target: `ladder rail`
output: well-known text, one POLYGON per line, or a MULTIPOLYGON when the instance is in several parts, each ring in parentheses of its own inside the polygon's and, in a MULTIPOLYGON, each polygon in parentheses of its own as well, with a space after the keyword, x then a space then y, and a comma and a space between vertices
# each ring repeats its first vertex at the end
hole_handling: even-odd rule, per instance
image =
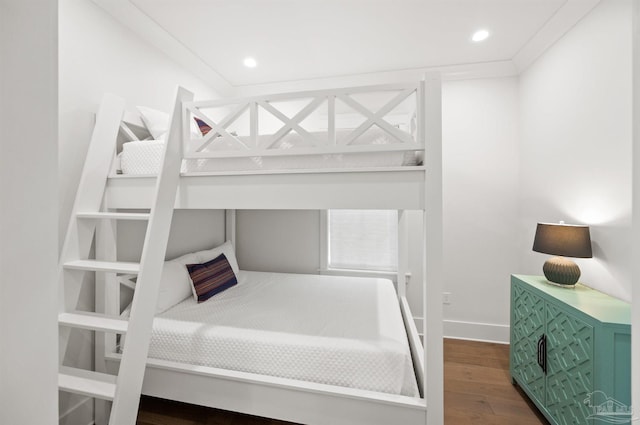
MULTIPOLYGON (((117 136, 125 107, 125 102, 122 98, 105 93, 96 117, 96 121, 78 187, 70 219, 59 260, 58 275, 58 284, 59 314, 75 308, 78 302, 83 281, 83 276, 79 273, 70 273, 65 270, 63 264, 69 261, 88 257, 96 225, 90 222, 78 223, 77 213, 81 211, 98 211, 101 206, 108 176, 111 168, 111 162, 115 155, 117 136)), ((62 326, 59 331, 59 360, 61 365, 64 360, 69 341, 70 329, 62 326)))
MULTIPOLYGON (((73 208, 69 225, 59 260, 59 345, 60 361, 59 390, 82 394, 112 402, 109 425, 135 425, 158 294, 180 176, 182 158, 183 116, 183 103, 193 101, 193 93, 178 87, 169 134, 165 146, 162 169, 157 179, 154 205, 149 213, 122 213, 115 211, 101 211, 101 207, 106 207, 105 188, 115 153, 117 136, 124 111, 124 100, 112 95, 105 95, 99 110, 73 208), (106 334, 105 341, 114 342, 115 334, 128 334, 128 341, 117 375, 103 374, 98 364, 95 371, 62 367, 72 328, 87 329, 106 334), (79 301, 81 288, 87 271, 96 271, 96 285, 115 281, 116 273, 137 273, 137 277, 129 322, 119 319, 117 311, 91 313, 74 311, 79 301), (119 220, 147 220, 147 230, 139 264, 117 261, 115 223, 119 220), (97 259, 88 259, 93 240, 106 234, 108 241, 96 241, 97 259)), ((100 419, 106 419, 104 404, 96 404, 100 419)), ((96 349, 104 348, 105 344, 96 343, 96 349)), ((106 285, 99 290, 106 290, 106 285)))
POLYGON ((193 93, 178 87, 168 138, 165 143, 165 151, 162 169, 157 179, 155 203, 152 209, 145 238, 141 261, 141 266, 134 294, 128 331, 128 343, 122 358, 109 423, 118 425, 135 424, 139 403, 154 315, 158 297, 159 284, 162 271, 180 176, 180 168, 182 160, 182 150, 181 143, 183 122, 182 117, 182 104, 193 100, 193 93))
MULTIPOLYGON (((121 291, 120 280, 126 276, 131 277, 138 275, 118 275, 114 273, 101 273, 96 275, 95 300, 96 312, 113 316, 119 316, 121 307, 121 291)), ((96 257, 106 261, 117 261, 117 237, 119 220, 98 220, 95 237, 95 247, 96 257)), ((110 333, 95 333, 94 360, 95 370, 104 373, 109 371, 105 358, 106 352, 112 353, 116 351, 118 346, 118 338, 116 334, 110 333)), ((94 419, 95 425, 107 425, 111 405, 110 401, 95 399, 94 404, 94 419)), ((104 209, 108 212, 114 212, 106 208, 104 209)))

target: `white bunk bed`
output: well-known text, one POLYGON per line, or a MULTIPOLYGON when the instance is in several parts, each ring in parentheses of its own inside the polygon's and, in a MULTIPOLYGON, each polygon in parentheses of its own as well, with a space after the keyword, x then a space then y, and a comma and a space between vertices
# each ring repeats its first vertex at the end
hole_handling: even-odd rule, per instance
MULTIPOLYGON (((223 368, 150 357, 147 361, 142 394, 305 424, 419 425, 443 423, 443 383, 441 283, 442 251, 441 86, 439 75, 429 74, 418 83, 329 90, 202 102, 193 102, 184 90, 179 90, 170 131, 167 138, 167 161, 179 145, 182 151, 177 160, 208 162, 219 165, 225 160, 239 161, 288 157, 296 164, 301 157, 314 156, 329 158, 420 152, 425 161, 419 165, 356 163, 350 160, 343 167, 293 168, 258 168, 217 171, 194 171, 183 161, 174 208, 189 209, 226 209, 226 237, 235 243, 235 209, 391 209, 399 211, 399 255, 397 279, 397 304, 401 313, 419 391, 417 395, 402 395, 223 368), (423 240, 426 259, 423 265, 424 346, 419 337, 406 296, 406 278, 408 271, 408 235, 406 210, 423 211, 423 240), (384 118, 409 97, 416 106, 411 113, 414 124, 402 131, 384 118), (394 94, 374 112, 366 108, 353 97, 381 92, 394 94), (340 131, 340 113, 346 105, 365 119, 345 133, 340 131), (326 126, 320 133, 307 130, 305 120, 320 107, 326 107, 326 126), (357 141, 374 125, 384 132, 388 140, 379 144, 363 144, 357 141), (265 137, 260 127, 265 111, 283 125, 265 137), (190 129, 194 116, 204 121, 212 130, 203 137, 194 137, 190 129), (302 101, 306 106, 294 113, 281 112, 278 104, 285 101, 302 101), (246 118, 243 137, 231 132, 231 128, 242 116, 246 118), (299 143, 290 143, 286 136, 293 131, 298 134, 299 143), (223 110, 223 118, 211 119, 211 110, 223 110)), ((112 211, 151 208, 155 195, 156 175, 119 174, 113 165, 106 184, 103 208, 112 211)), ((120 358, 116 336, 105 333, 104 338, 96 338, 97 367, 116 374, 120 358)), ((105 260, 116 260, 116 224, 109 222, 96 227, 96 255, 105 260)), ((106 314, 120 314, 120 284, 98 286, 97 303, 106 314)), ((134 286, 127 276, 106 273, 104 280, 134 286)), ((140 122, 138 118, 126 116, 124 131, 133 138, 130 128, 140 122)), ((97 409, 97 423, 106 420, 106 412, 97 409)))

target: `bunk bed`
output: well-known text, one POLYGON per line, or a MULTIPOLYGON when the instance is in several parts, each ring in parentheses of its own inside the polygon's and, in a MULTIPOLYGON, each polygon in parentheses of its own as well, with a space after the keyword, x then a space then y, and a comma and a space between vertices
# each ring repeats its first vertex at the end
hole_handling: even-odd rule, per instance
MULTIPOLYGON (((243 351, 261 337, 267 345, 279 340, 289 347, 279 352, 310 358, 324 350, 313 337, 294 327, 295 339, 277 324, 259 319, 261 330, 238 339, 236 328, 233 332, 235 351, 225 351, 223 339, 214 329, 204 330, 193 317, 202 317, 202 306, 189 297, 157 315, 145 370, 142 394, 300 423, 317 424, 443 424, 443 402, 441 274, 442 249, 441 86, 438 74, 428 74, 422 82, 292 93, 246 98, 195 102, 187 91, 179 89, 169 131, 164 142, 138 140, 134 130, 142 125, 139 117, 128 113, 118 125, 131 141, 119 151, 109 150, 109 170, 102 207, 110 212, 152 209, 157 178, 152 158, 165 148, 164 161, 169 161, 172 148, 180 170, 173 208, 226 210, 226 238, 235 246, 236 209, 391 209, 399 211, 398 270, 395 289, 389 280, 354 278, 346 285, 343 277, 257 273, 239 270, 237 291, 219 294, 205 309, 218 318, 216 330, 231 325, 225 321, 238 306, 225 304, 242 292, 246 301, 257 286, 281 301, 285 294, 295 294, 307 308, 300 318, 314 327, 323 313, 321 306, 294 288, 306 287, 316 298, 315 288, 351 288, 339 297, 353 300, 345 312, 357 305, 374 325, 374 332, 384 336, 384 345, 395 338, 398 344, 371 363, 372 370, 390 368, 398 382, 390 386, 340 381, 352 365, 365 363, 351 352, 368 355, 370 335, 365 348, 356 333, 371 331, 356 327, 351 331, 334 322, 334 327, 344 333, 343 338, 335 338, 339 331, 327 331, 333 347, 342 343, 344 350, 333 353, 339 364, 335 371, 326 370, 328 377, 315 379, 327 365, 319 361, 314 372, 282 373, 244 366, 234 359, 235 366, 219 363, 220 357, 243 351), (425 344, 420 340, 406 294, 408 267, 408 210, 422 211, 424 259, 422 284, 424 316, 422 322, 425 344), (181 325, 209 335, 195 345, 222 345, 209 364, 193 358, 178 344, 162 347, 162 341, 175 339, 181 325), (357 99, 384 98, 372 111, 357 99), (350 117, 347 130, 343 129, 345 110, 362 118, 354 124, 350 117), (388 121, 397 109, 407 118, 403 125, 388 121), (398 356, 410 373, 385 361, 398 356), (303 106, 290 113, 284 105, 298 102, 303 106), (194 120, 207 132, 192 131, 194 120), (134 164, 136 155, 143 156, 141 168, 134 164), (374 302, 384 300, 367 311, 366 301, 374 302), (268 127, 275 117, 280 125, 268 127)), ((120 284, 135 288, 135 280, 122 272, 105 274, 96 299, 104 314, 119 315, 123 308, 120 302, 120 284)), ((96 341, 96 364, 110 373, 117 373, 121 358, 120 349, 128 343, 106 333, 96 341)), ((96 227, 96 255, 105 260, 117 260, 117 226, 111 222, 96 227)), ((206 253, 194 253, 190 260, 206 261, 206 253)), ((258 310, 261 296, 245 302, 258 310)), ((97 424, 105 420, 97 410, 97 424)), ((275 302, 286 311, 287 303, 275 302)), ((270 345, 267 351, 280 350, 270 345)))

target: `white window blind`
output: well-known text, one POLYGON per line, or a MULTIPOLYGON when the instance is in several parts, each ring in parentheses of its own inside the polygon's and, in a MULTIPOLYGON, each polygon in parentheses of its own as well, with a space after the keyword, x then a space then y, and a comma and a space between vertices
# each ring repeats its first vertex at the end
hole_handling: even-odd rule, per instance
POLYGON ((379 271, 397 271, 397 244, 398 224, 397 211, 393 210, 329 210, 327 214, 328 246, 328 267, 335 269, 372 270, 379 271))

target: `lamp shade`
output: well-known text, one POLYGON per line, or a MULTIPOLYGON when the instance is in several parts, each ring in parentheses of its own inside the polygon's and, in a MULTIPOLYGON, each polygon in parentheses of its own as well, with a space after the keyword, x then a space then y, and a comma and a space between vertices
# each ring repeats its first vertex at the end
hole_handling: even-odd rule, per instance
POLYGON ((589 227, 582 225, 552 224, 547 223, 538 223, 533 246, 533 251, 564 257, 587 258, 592 258, 592 251, 589 227))

